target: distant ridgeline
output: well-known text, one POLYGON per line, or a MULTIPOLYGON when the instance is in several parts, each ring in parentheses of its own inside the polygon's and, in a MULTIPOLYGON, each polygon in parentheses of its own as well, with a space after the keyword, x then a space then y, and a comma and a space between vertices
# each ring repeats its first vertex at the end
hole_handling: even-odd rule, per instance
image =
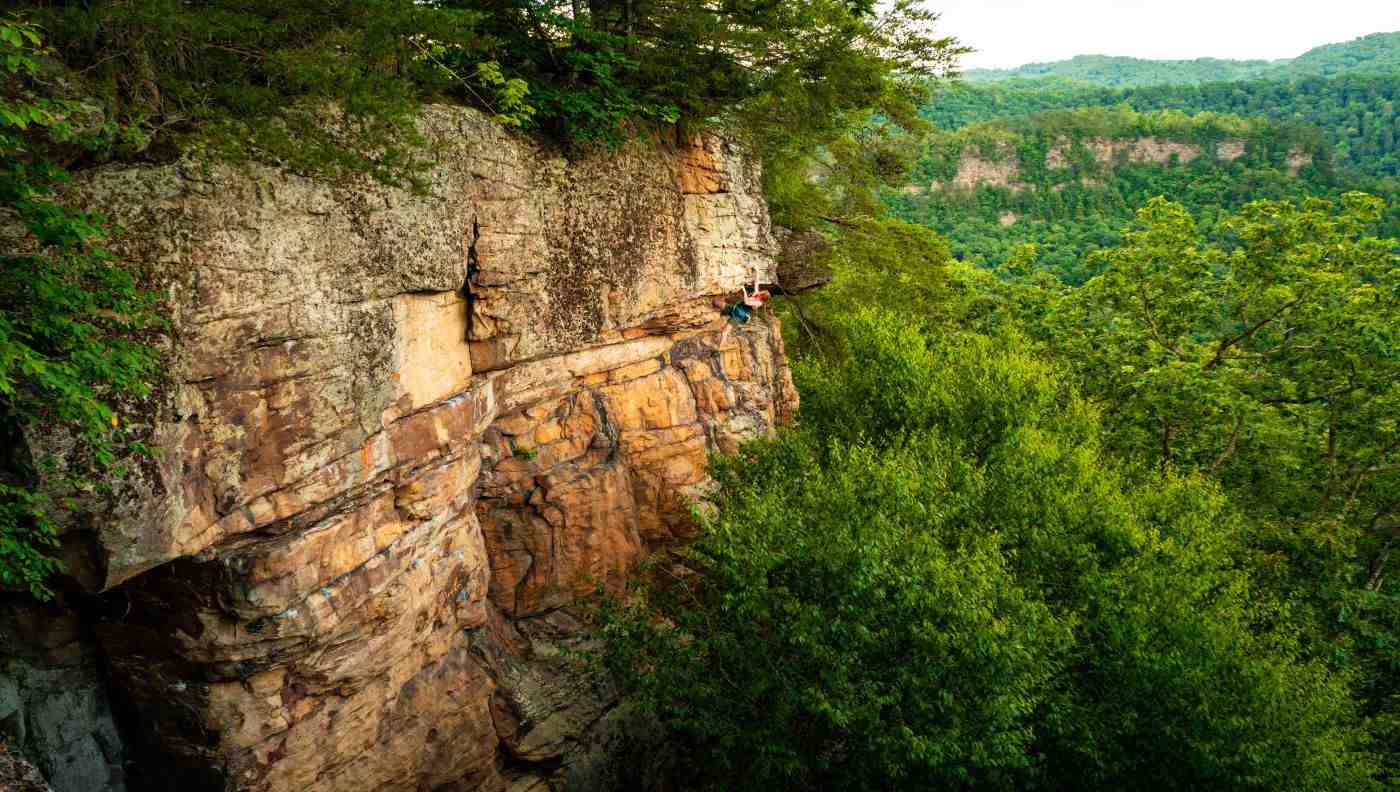
POLYGON ((1082 55, 1064 61, 1030 64, 1011 69, 979 69, 966 72, 967 79, 978 83, 1020 78, 1056 77, 1099 86, 1121 87, 1265 79, 1285 80, 1311 76, 1327 76, 1364 71, 1386 71, 1400 69, 1400 32, 1374 34, 1346 42, 1320 46, 1294 59, 1245 61, 1209 58, 1189 60, 1148 60, 1129 57, 1082 55))
POLYGON ((1316 128, 1208 113, 1191 116, 1176 110, 1141 114, 1121 107, 1054 111, 980 123, 932 135, 913 170, 912 184, 885 196, 897 217, 932 227, 949 238, 955 256, 990 267, 1009 260, 1026 242, 1036 244, 1038 265, 1075 284, 1091 276, 1086 255, 1096 248, 1117 244, 1134 211, 1156 195, 1165 195, 1186 205, 1209 231, 1222 214, 1256 198, 1298 199, 1312 195, 1335 196, 1345 188, 1333 171, 1329 147, 1316 128))
POLYGON ((1081 55, 1065 61, 1029 64, 1010 69, 974 69, 965 73, 967 81, 982 83, 1022 79, 1061 79, 1088 85, 1116 87, 1168 84, 1180 84, 1260 78, 1277 66, 1277 62, 1261 60, 1241 61, 1206 58, 1191 60, 1147 60, 1123 56, 1081 55))

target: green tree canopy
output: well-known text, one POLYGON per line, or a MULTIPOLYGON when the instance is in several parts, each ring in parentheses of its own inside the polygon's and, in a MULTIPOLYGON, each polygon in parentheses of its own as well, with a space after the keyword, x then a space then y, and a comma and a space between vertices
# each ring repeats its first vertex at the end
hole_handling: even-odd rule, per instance
POLYGON ((69 70, 68 89, 95 97, 113 119, 137 131, 136 145, 200 146, 225 156, 251 156, 303 171, 336 174, 368 171, 389 182, 413 178, 426 162, 414 145, 413 112, 425 101, 459 102, 485 107, 507 124, 541 130, 572 143, 618 144, 641 122, 682 122, 690 126, 727 122, 750 136, 773 163, 805 163, 818 146, 847 138, 877 110, 896 123, 914 124, 924 80, 949 71, 962 47, 931 30, 937 17, 904 0, 876 9, 871 2, 844 0, 661 3, 650 0, 218 0, 191 5, 177 0, 97 0, 90 2, 27 2, 19 8, 47 28, 59 62, 69 70))
POLYGON ((1195 476, 1148 482, 1106 457, 1098 412, 1049 366, 1013 350, 1017 340, 923 335, 899 315, 863 312, 840 327, 850 357, 800 366, 804 429, 751 446, 721 467, 717 512, 684 568, 610 621, 611 665, 683 748, 677 776, 700 788, 766 789, 1129 788, 1303 789, 1372 787, 1374 767, 1343 676, 1301 656, 1293 636, 1272 626, 1279 607, 1240 570, 1246 532, 1217 488, 1195 476))

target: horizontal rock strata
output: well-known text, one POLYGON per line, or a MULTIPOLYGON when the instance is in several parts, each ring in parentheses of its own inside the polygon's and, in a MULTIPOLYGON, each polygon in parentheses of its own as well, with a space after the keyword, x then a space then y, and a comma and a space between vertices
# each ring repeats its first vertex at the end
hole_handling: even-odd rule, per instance
POLYGON ((600 765, 617 725, 597 698, 578 695, 553 649, 577 630, 566 609, 600 587, 617 586, 647 551, 688 536, 688 504, 707 492, 706 459, 789 420, 796 401, 775 321, 765 317, 720 339, 721 319, 711 301, 751 280, 776 281, 775 249, 754 163, 719 138, 635 141, 617 151, 569 161, 462 109, 431 108, 420 121, 438 159, 428 196, 362 183, 336 185, 265 169, 183 163, 97 172, 79 188, 125 228, 116 249, 171 288, 170 380, 158 408, 125 418, 159 452, 88 527, 104 608, 95 630, 109 663, 113 691, 140 742, 132 749, 168 788, 278 791, 516 789, 618 784, 600 765))

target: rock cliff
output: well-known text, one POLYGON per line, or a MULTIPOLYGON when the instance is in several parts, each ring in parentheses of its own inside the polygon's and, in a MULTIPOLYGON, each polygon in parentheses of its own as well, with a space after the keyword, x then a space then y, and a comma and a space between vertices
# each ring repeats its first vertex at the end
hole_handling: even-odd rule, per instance
POLYGON ((64 541, 94 593, 82 621, 106 662, 98 705, 111 695, 143 788, 279 791, 544 789, 618 786, 627 770, 605 761, 627 724, 604 691, 571 672, 557 649, 578 632, 572 605, 599 587, 616 587, 647 552, 687 537, 688 502, 707 491, 706 458, 789 421, 796 404, 779 333, 771 317, 730 334, 722 347, 714 299, 757 277, 775 282, 775 250, 755 163, 716 137, 635 142, 614 153, 569 160, 504 131, 473 111, 436 107, 420 119, 437 159, 429 196, 364 183, 335 185, 267 169, 189 162, 99 171, 78 188, 122 226, 118 254, 147 264, 170 295, 169 380, 158 399, 125 415, 133 433, 158 449, 95 519, 74 520, 64 541))
MULTIPOLYGON (((1150 136, 1124 139, 1093 137, 1073 143, 1063 141, 1051 146, 1044 156, 1044 168, 1051 172, 1073 169, 1076 144, 1093 164, 1091 173, 1082 176, 1087 186, 1101 186, 1100 178, 1123 165, 1148 163, 1168 166, 1189 164, 1203 155, 1201 145, 1150 136)), ((973 145, 963 149, 959 155, 956 170, 947 182, 934 181, 927 184, 927 191, 970 191, 982 187, 1006 189, 1013 193, 1035 189, 1034 185, 1023 180, 1021 163, 1016 151, 1010 145, 1000 145, 985 153, 973 145)), ((1246 156, 1250 152, 1248 140, 1225 139, 1214 146, 1214 160, 1227 164, 1246 156)), ((1292 177, 1314 160, 1312 154, 1296 147, 1288 152, 1284 168, 1292 177)), ((925 193, 925 185, 907 185, 904 191, 909 194, 925 193)))

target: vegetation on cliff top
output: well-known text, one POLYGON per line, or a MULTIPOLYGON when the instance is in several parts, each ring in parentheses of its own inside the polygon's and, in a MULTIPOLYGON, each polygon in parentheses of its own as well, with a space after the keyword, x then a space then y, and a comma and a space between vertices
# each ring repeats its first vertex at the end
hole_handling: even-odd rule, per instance
POLYGON ((414 112, 425 101, 460 103, 487 108, 506 124, 539 131, 573 144, 620 144, 640 122, 681 122, 688 126, 722 123, 750 136, 772 162, 811 154, 814 144, 835 142, 877 110, 891 120, 916 123, 913 110, 924 89, 917 77, 943 75, 961 50, 954 41, 931 32, 935 16, 909 0, 876 6, 871 0, 767 0, 739 3, 659 3, 648 0, 332 0, 182 3, 175 0, 101 0, 97 2, 28 2, 22 12, 45 29, 58 61, 69 70, 74 90, 86 93, 114 121, 132 130, 137 147, 202 147, 222 156, 259 158, 299 171, 334 175, 368 171, 387 181, 411 180, 429 162, 415 149, 414 112))

